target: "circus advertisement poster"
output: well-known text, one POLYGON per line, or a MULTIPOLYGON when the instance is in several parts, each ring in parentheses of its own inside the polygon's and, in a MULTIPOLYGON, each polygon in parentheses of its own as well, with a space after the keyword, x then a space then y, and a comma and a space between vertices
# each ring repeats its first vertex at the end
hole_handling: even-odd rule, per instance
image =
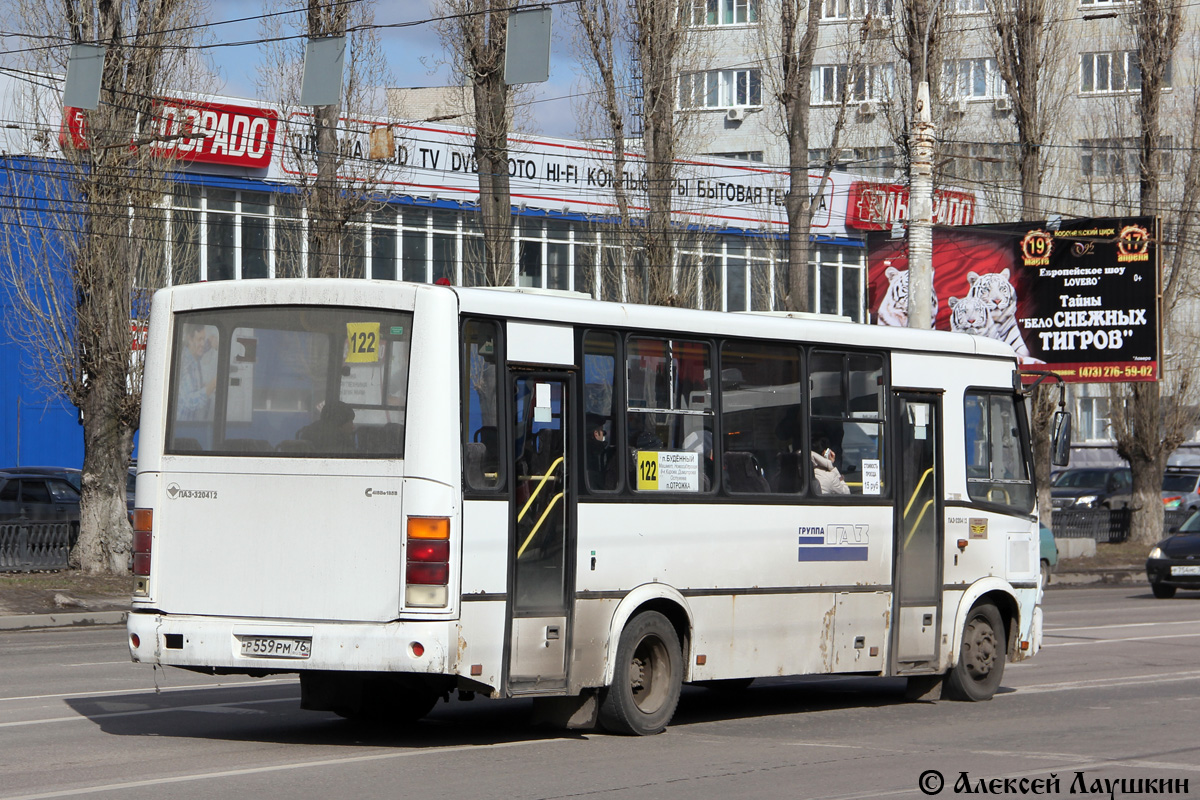
MULTIPOLYGON (((934 328, 997 339, 1011 345, 1024 367, 1052 371, 1068 382, 1157 381, 1160 352, 1158 221, 1154 217, 1061 220, 1055 225, 1044 222, 962 227, 934 230, 933 271, 934 328)), ((907 326, 908 264, 907 241, 882 232, 868 236, 868 307, 873 324, 907 326)))

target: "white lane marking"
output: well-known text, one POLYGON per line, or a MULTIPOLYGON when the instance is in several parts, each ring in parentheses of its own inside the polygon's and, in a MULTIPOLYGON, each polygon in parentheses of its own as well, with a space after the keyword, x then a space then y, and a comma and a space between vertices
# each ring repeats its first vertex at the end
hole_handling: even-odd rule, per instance
POLYGON ((224 770, 110 784, 101 784, 85 787, 5 797, 1 800, 44 800, 102 792, 108 792, 209 780, 280 772, 317 767, 327 767, 404 758, 488 750, 552 743, 574 741, 570 739, 557 738, 528 741, 508 742, 489 745, 466 745, 371 754, 230 770, 224 770))
POLYGON ((1082 641, 1043 643, 1043 649, 1085 645, 1108 644, 1157 640, 1166 639, 1179 639, 1200 637, 1200 633, 1193 633, 1189 634, 1166 634, 1158 636, 1125 637, 1113 638, 1099 638, 1082 641))
POLYGON ((290 697, 191 705, 187 706, 177 706, 95 714, 80 714, 64 717, 49 718, 0 723, 0 728, 18 727, 66 722, 87 721, 178 712, 205 712, 220 708, 286 702, 297 703, 300 697, 292 696, 290 697))
POLYGON ((1200 620, 1181 620, 1177 621, 1149 622, 1104 625, 1081 627, 1054 627, 1048 626, 1044 629, 1046 634, 1057 634, 1070 631, 1112 630, 1122 628, 1155 627, 1162 627, 1170 625, 1193 625, 1200 624, 1200 620))
POLYGON ((1185 671, 1187 672, 1163 673, 1147 676, 1131 676, 1119 678, 1107 678, 1013 687, 1018 694, 1030 694, 1087 689, 1115 687, 1130 685, 1145 685, 1200 680, 1200 671, 1185 671))
MULTIPOLYGON (((139 686, 126 689, 107 690, 6 697, 0 697, 0 702, 82 697, 96 697, 129 694, 137 694, 152 691, 148 687, 139 686)), ((257 679, 242 681, 234 683, 211 683, 163 687, 154 691, 161 693, 220 688, 233 688, 295 682, 295 678, 289 679, 257 679)))
POLYGON ((59 666, 67 668, 80 667, 85 667, 105 665, 112 665, 123 664, 127 665, 133 663, 127 659, 126 660, 95 662, 88 662, 69 664, 63 664, 59 666))

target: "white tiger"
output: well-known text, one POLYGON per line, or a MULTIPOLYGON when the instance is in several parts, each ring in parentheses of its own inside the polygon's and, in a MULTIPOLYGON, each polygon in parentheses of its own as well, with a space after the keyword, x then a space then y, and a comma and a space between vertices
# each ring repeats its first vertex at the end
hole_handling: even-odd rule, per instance
MULTIPOLYGON (((890 266, 885 269, 885 276, 890 283, 877 311, 877 324, 898 327, 906 327, 908 323, 907 309, 908 305, 909 273, 890 266)), ((931 306, 932 310, 931 319, 936 319, 938 310, 938 299, 935 290, 931 288, 931 306)))
POLYGON ((1007 343, 1024 360, 1030 360, 1031 355, 1016 322, 1017 298, 1015 289, 1009 280, 1010 270, 1006 268, 997 273, 980 274, 970 271, 967 276, 970 287, 967 297, 977 299, 987 308, 990 319, 989 336, 1007 343))
POLYGON ((948 303, 952 310, 950 320, 951 331, 965 333, 978 336, 989 336, 992 325, 989 313, 985 305, 980 299, 969 295, 962 298, 950 297, 948 303))

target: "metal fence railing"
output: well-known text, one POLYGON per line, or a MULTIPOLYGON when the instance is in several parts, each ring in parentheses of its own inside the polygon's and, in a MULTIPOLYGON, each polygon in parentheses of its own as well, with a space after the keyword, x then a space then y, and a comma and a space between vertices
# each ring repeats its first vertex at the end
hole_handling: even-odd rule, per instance
POLYGON ((1176 529, 1182 525, 1194 512, 1187 509, 1164 510, 1164 522, 1163 529, 1164 535, 1171 531, 1173 528, 1176 529))
POLYGON ((1131 511, 1125 508, 1119 509, 1056 510, 1053 514, 1053 533, 1056 538, 1091 538, 1098 542, 1112 543, 1125 541, 1129 534, 1131 511))
POLYGON ((0 524, 0 572, 18 572, 65 569, 69 568, 69 554, 78 537, 79 522, 50 522, 14 521, 0 524))

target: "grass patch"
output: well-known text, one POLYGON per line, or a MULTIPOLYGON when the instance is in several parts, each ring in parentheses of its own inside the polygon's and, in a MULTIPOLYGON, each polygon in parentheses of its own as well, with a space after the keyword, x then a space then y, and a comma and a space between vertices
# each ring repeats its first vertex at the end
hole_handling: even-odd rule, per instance
POLYGON ((1127 542, 1119 543, 1098 543, 1096 556, 1067 559, 1060 559, 1057 569, 1067 571, 1072 567, 1089 569, 1128 566, 1143 566, 1151 546, 1139 543, 1127 542))

